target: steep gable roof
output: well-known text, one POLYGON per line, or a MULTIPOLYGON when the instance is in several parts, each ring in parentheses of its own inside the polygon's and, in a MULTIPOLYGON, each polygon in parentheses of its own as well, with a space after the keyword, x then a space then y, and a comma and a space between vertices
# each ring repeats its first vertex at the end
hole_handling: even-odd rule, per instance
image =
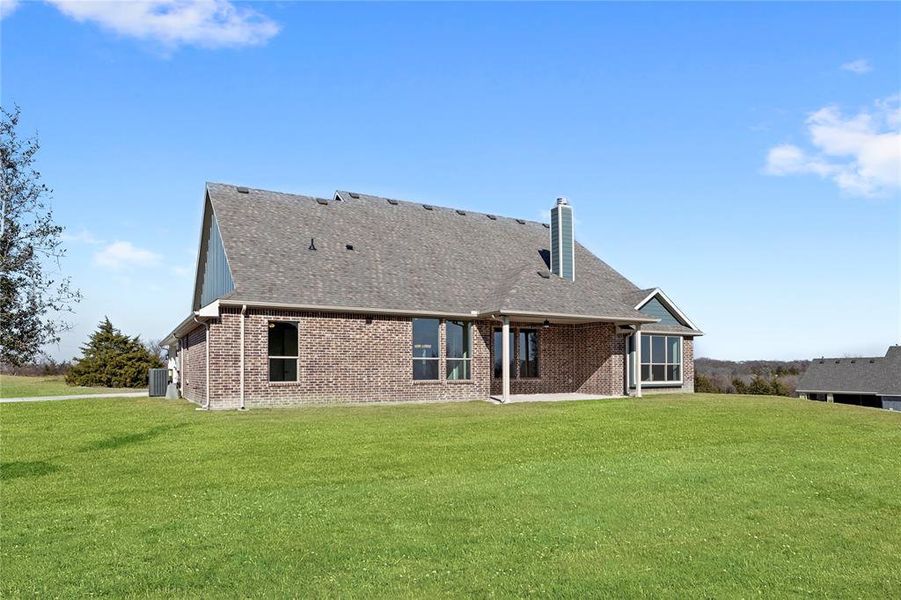
POLYGON ((229 302, 261 302, 283 305, 380 309, 452 315, 508 311, 604 318, 649 323, 652 319, 636 310, 631 300, 638 288, 580 244, 576 245, 577 276, 575 282, 548 275, 549 228, 541 223, 340 191, 330 200, 255 189, 242 194, 232 185, 209 183, 206 190, 216 216, 236 289, 228 297, 229 302))

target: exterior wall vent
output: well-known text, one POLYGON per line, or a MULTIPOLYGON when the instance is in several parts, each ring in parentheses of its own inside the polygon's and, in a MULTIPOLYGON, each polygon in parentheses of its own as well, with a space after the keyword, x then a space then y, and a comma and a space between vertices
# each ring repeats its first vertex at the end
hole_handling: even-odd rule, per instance
POLYGON ((550 236, 551 271, 555 274, 570 281, 574 281, 574 252, 573 211, 567 199, 562 197, 557 199, 555 207, 551 211, 550 236))

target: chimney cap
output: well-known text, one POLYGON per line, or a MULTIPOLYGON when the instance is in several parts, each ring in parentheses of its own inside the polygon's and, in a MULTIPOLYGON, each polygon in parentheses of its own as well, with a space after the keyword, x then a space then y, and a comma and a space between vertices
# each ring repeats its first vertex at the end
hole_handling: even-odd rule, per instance
POLYGON ((561 196, 556 199, 556 206, 565 205, 569 206, 569 202, 567 198, 561 196))

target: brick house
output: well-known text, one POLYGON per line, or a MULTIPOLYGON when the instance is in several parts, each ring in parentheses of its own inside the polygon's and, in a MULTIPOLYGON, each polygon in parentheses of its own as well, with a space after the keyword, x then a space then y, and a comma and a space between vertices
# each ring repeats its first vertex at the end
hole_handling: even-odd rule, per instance
POLYGON ((207 408, 218 409, 347 402, 416 402, 490 399, 504 402, 523 394, 557 394, 605 396, 693 390, 693 338, 703 334, 661 290, 638 288, 574 240, 572 208, 563 198, 552 208, 550 224, 345 192, 325 199, 213 183, 207 185, 192 310, 164 341, 181 395, 207 408))

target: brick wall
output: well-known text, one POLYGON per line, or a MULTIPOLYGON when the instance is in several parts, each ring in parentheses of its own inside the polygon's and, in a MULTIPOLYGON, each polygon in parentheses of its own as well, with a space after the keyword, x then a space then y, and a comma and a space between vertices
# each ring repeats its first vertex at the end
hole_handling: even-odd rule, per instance
MULTIPOLYGON (((445 381, 445 360, 439 360, 439 381, 412 381, 412 320, 406 317, 374 316, 248 309, 245 320, 245 405, 249 407, 356 402, 418 402, 487 399, 489 383, 488 323, 474 322, 473 337, 472 379, 467 381, 445 381), (268 324, 272 320, 298 323, 298 380, 294 382, 270 382, 268 367, 268 324)), ((237 408, 240 404, 240 310, 229 308, 210 326, 211 348, 211 408, 237 408)), ((439 328, 441 356, 444 357, 445 325, 442 321, 439 328)))
MULTIPOLYGON (((446 381, 445 344, 445 323, 439 326, 440 363, 438 381, 413 381, 412 376, 412 318, 406 317, 248 309, 245 319, 245 406, 251 407, 358 402, 422 402, 484 399, 502 392, 501 380, 492 378, 492 331, 500 325, 495 321, 473 321, 473 354, 470 381, 446 381), (268 366, 268 325, 271 320, 298 323, 298 382, 270 382, 268 366)), ((552 325, 545 330, 540 324, 512 323, 511 331, 526 328, 538 330, 539 378, 518 378, 519 360, 517 343, 511 349, 514 359, 510 392, 514 394, 541 393, 583 393, 604 396, 623 395, 625 337, 616 335, 614 324, 598 323, 571 325, 552 325)), ((240 308, 223 308, 220 318, 210 322, 210 394, 212 409, 237 408, 240 404, 240 308)), ((206 333, 202 325, 180 341, 180 351, 184 353, 184 397, 200 404, 205 403, 206 333)), ((679 388, 653 390, 645 387, 644 392, 693 391, 693 348, 691 339, 684 340, 684 385, 679 388)))
POLYGON ((200 325, 179 341, 179 351, 182 355, 182 395, 187 399, 202 405, 206 399, 206 330, 204 325, 200 325))
MULTIPOLYGON (((538 350, 539 378, 519 378, 520 363, 518 337, 514 335, 514 344, 511 350, 514 356, 514 364, 511 373, 511 394, 552 393, 578 393, 595 394, 603 396, 623 395, 623 383, 625 342, 623 336, 617 336, 614 324, 596 323, 572 325, 555 325, 545 328, 533 323, 511 323, 511 329, 516 335, 521 328, 539 330, 538 350)), ((491 386, 492 394, 502 394, 502 379, 493 377, 491 386)), ((492 328, 499 328, 499 323, 494 323, 492 328)), ((501 349, 497 347, 496 352, 500 355, 501 349)))

